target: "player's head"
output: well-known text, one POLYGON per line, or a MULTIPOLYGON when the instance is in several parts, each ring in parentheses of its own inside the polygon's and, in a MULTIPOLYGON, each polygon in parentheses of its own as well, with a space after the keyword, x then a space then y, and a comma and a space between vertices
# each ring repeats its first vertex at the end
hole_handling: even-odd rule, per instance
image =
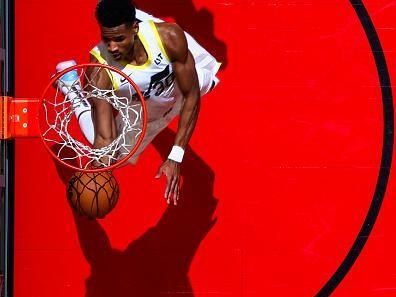
POLYGON ((138 25, 136 21, 136 9, 130 0, 100 0, 96 8, 96 17, 100 27, 103 40, 107 46, 109 51, 116 60, 126 59, 131 52, 133 48, 135 37, 138 31, 138 25))

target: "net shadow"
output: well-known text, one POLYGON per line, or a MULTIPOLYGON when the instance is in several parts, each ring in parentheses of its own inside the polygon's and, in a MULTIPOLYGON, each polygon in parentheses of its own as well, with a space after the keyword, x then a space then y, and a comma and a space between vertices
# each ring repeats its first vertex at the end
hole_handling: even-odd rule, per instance
MULTIPOLYGON (((200 244, 217 221, 213 217, 217 204, 217 200, 213 195, 214 171, 189 147, 186 152, 183 168, 184 183, 181 192, 181 201, 177 207, 169 206, 155 226, 149 229, 140 237, 129 244, 126 250, 120 251, 112 248, 107 234, 97 221, 74 215, 75 222, 82 251, 91 268, 91 274, 86 281, 86 297, 117 297, 134 296, 145 297, 174 296, 193 297, 194 293, 188 275, 192 260, 200 244)), ((152 143, 164 159, 176 135, 169 129, 165 129, 152 143)), ((71 172, 60 170, 61 177, 66 181, 71 172)))

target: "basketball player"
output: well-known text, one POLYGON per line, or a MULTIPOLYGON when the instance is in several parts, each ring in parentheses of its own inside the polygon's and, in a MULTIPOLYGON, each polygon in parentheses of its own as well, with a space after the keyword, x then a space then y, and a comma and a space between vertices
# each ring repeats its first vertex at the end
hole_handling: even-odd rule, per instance
MULTIPOLYGON (((146 133, 142 143, 130 162, 135 163, 139 155, 155 137, 161 131, 178 115, 180 115, 176 136, 168 158, 159 168, 156 178, 166 175, 167 184, 164 196, 168 203, 172 202, 176 205, 179 198, 179 185, 180 165, 182 161, 185 149, 190 139, 197 121, 200 104, 200 96, 209 92, 218 82, 216 75, 220 64, 188 34, 184 32, 177 24, 167 23, 135 8, 129 0, 101 0, 96 7, 96 16, 101 32, 102 40, 96 47, 91 50, 91 62, 111 65, 121 70, 137 84, 145 97, 148 114, 148 124, 146 133)), ((112 106, 103 100, 92 100, 92 117, 87 118, 86 123, 80 121, 80 125, 88 140, 92 139, 94 147, 99 148, 109 144, 117 137, 117 123, 112 111, 112 106)), ((97 88, 107 88, 114 83, 115 78, 121 92, 123 87, 128 88, 121 76, 117 76, 111 80, 104 70, 97 81, 97 88)), ((59 71, 71 65, 58 65, 57 70, 59 71)))

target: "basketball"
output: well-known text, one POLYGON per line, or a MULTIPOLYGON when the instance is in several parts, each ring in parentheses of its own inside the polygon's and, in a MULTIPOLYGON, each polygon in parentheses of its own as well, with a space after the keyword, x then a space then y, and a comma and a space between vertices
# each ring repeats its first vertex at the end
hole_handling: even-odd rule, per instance
POLYGON ((115 178, 110 171, 105 172, 91 173, 76 172, 70 180, 67 189, 67 193, 68 201, 76 212, 89 218, 104 218, 115 206, 119 197, 119 187, 115 178))

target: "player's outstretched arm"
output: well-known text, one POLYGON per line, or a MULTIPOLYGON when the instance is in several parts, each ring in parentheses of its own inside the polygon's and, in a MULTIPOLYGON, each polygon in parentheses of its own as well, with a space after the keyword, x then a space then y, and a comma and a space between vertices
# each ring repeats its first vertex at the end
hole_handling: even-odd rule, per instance
MULTIPOLYGON (((106 101, 95 98, 91 98, 92 104, 92 118, 94 126, 95 134, 93 146, 96 148, 100 148, 110 144, 116 137, 116 129, 115 120, 113 114, 113 109, 111 105, 106 101)), ((112 83, 105 69, 101 68, 89 68, 89 72, 87 74, 92 84, 97 88, 107 90, 112 88, 112 83)), ((97 63, 97 59, 91 56, 90 63, 97 63)))
MULTIPOLYGON (((192 135, 197 121, 200 104, 200 95, 199 84, 194 61, 192 54, 189 52, 186 38, 182 29, 177 24, 162 23, 156 25, 168 56, 171 60, 178 86, 184 97, 184 104, 181 111, 178 128, 176 135, 174 144, 178 148, 185 149, 192 135)), ((161 166, 157 175, 158 178, 164 173, 168 179, 165 193, 165 197, 169 204, 172 200, 175 205, 179 197, 179 187, 180 163, 176 161, 168 159, 161 166)))

